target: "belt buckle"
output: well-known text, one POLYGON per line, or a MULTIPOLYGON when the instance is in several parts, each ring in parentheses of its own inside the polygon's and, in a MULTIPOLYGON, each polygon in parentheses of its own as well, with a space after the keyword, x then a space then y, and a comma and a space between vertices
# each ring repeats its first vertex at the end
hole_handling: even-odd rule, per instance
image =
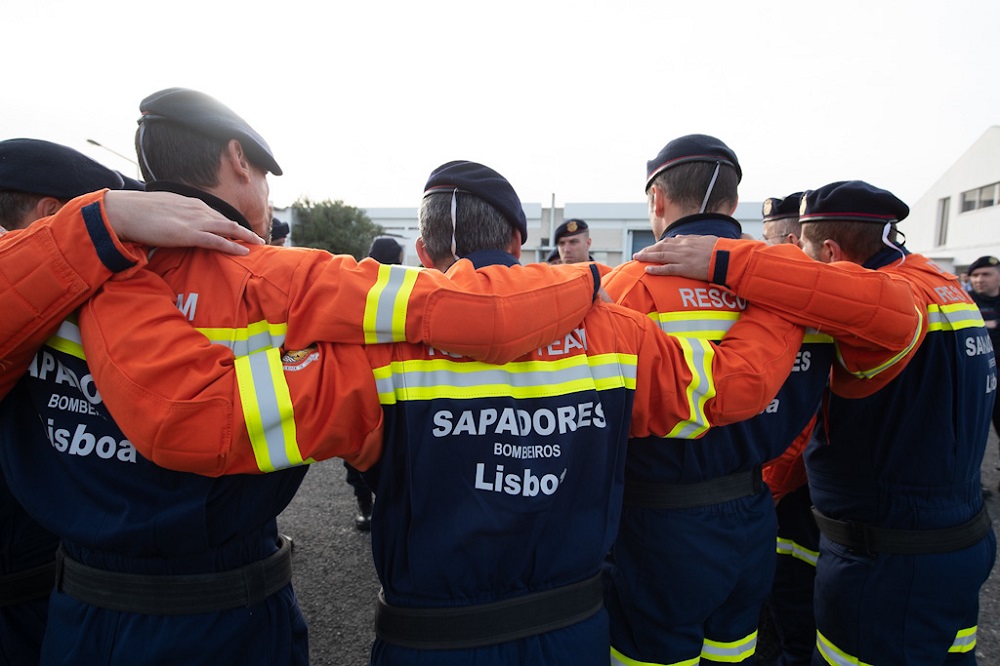
POLYGON ((851 549, 864 555, 870 557, 875 557, 877 553, 874 542, 874 536, 870 524, 851 520, 846 521, 855 545, 851 549))

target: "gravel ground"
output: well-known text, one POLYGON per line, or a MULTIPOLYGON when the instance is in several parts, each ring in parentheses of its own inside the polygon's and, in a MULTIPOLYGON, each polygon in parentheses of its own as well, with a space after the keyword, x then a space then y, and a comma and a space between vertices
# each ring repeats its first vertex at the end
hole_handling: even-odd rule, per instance
MULTIPOLYGON (((297 595, 310 629, 310 652, 313 666, 362 666, 367 663, 373 632, 374 602, 379 586, 371 560, 369 534, 356 531, 353 524, 356 508, 352 491, 344 480, 344 468, 337 460, 314 465, 294 500, 279 518, 279 529, 294 539, 293 564, 293 580, 297 595)), ((983 665, 1000 664, 1000 567, 994 567, 991 577, 982 589, 977 651, 978 662, 983 665)), ((991 492, 986 500, 996 532, 1000 535, 1000 472, 995 469, 998 463, 997 437, 992 433, 982 469, 984 487, 991 492)))

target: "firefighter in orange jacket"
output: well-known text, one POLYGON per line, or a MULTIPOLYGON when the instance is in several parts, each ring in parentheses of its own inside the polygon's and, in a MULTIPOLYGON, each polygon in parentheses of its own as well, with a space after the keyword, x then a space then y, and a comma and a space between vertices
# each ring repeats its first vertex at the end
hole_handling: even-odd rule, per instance
POLYGON ((896 224, 908 215, 908 207, 891 193, 861 181, 841 181, 805 193, 801 203, 803 250, 718 239, 671 239, 645 251, 642 256, 671 264, 651 271, 708 277, 745 297, 802 324, 823 329, 835 338, 838 348, 826 417, 828 444, 809 444, 804 456, 821 536, 815 591, 817 649, 812 663, 974 663, 980 589, 994 564, 996 542, 981 494, 980 473, 996 386, 995 358, 980 313, 955 278, 921 255, 911 253, 897 241, 896 224), (886 285, 872 282, 878 274, 910 290, 917 318, 908 343, 895 353, 877 352, 871 345, 873 328, 903 313, 879 312, 877 319, 843 305, 850 294, 866 294, 874 304, 884 301, 886 285))
MULTIPOLYGON (((265 471, 337 455, 353 456, 359 439, 385 433, 386 452, 373 476, 377 498, 372 526, 376 566, 385 588, 372 662, 405 663, 422 656, 438 663, 538 663, 597 664, 607 662, 606 617, 602 611, 598 571, 616 530, 621 498, 621 465, 627 433, 665 433, 685 426, 693 434, 710 424, 744 418, 760 410, 788 371, 802 333, 752 311, 720 346, 697 340, 670 340, 643 315, 601 304, 574 331, 505 366, 490 366, 414 344, 360 348, 321 344, 284 354, 285 430, 296 433, 295 447, 278 448, 255 436, 256 398, 241 389, 229 350, 217 346, 170 358, 189 379, 183 387, 161 381, 149 363, 119 349, 120 330, 106 323, 113 312, 147 297, 123 282, 93 301, 83 315, 84 343, 95 354, 110 354, 95 375, 112 410, 125 407, 139 385, 158 395, 149 412, 161 415, 155 428, 172 427, 174 416, 190 404, 223 399, 246 418, 245 432, 234 429, 232 448, 223 452, 204 441, 180 452, 150 446, 154 440, 135 435, 139 448, 162 464, 182 469, 215 470, 221 454, 226 472, 265 471), (465 618, 492 618, 497 624, 449 622, 457 607, 465 618), (538 615, 522 609, 557 613, 552 623, 538 625, 538 615), (212 374, 187 375, 194 366, 212 366, 212 374), (400 620, 415 614, 419 627, 400 620)), ((480 164, 457 162, 444 165, 431 174, 422 208, 418 253, 462 283, 462 264, 503 264, 514 278, 526 275, 515 260, 527 230, 518 198, 504 178, 480 164), (456 262, 451 250, 453 228, 457 253, 467 258, 456 262), (470 233, 472 224, 489 229, 470 233)), ((199 334, 184 322, 167 296, 159 297, 158 334, 164 351, 196 344, 199 334)), ((128 429, 153 430, 135 418, 128 429)))
MULTIPOLYGON (((58 539, 29 517, 9 492, 6 480, 0 474, 0 664, 37 665, 46 624, 48 600, 55 578, 55 556, 58 539)), ((103 188, 121 189, 123 182, 119 175, 71 148, 38 139, 11 139, 0 142, 0 224, 4 230, 25 229, 38 219, 54 214, 71 198, 103 188)), ((17 298, 10 297, 14 318, 19 319, 17 298)), ((38 278, 29 278, 31 291, 39 287, 38 278)), ((18 283, 17 288, 25 289, 28 285, 18 283)))
MULTIPOLYGON (((75 317, 70 317, 26 366, 27 371, 2 402, 0 461, 9 475, 12 492, 34 518, 63 541, 42 659, 64 663, 157 663, 167 657, 173 662, 306 663, 306 629, 291 589, 288 544, 277 536, 275 518, 297 489, 305 467, 274 475, 213 480, 161 469, 139 457, 131 443, 109 417, 83 353, 75 317)), ((285 342, 302 345, 324 336, 353 342, 422 339, 485 357, 514 348, 521 353, 569 329, 590 307, 599 281, 588 267, 556 273, 546 266, 530 272, 536 289, 511 298, 546 312, 533 327, 504 319, 496 303, 521 285, 487 271, 470 276, 464 293, 444 277, 415 269, 382 270, 377 264, 311 251, 258 247, 241 257, 201 252, 159 250, 149 265, 172 280, 186 314, 210 324, 209 337, 262 360, 277 359, 276 346, 285 342), (475 317, 499 337, 460 345, 475 334, 452 325, 462 316, 475 317), (228 289, 238 288, 246 300, 232 298, 228 289), (545 292, 562 286, 561 300, 545 292)), ((214 100, 194 91, 171 89, 146 98, 138 140, 145 178, 152 188, 199 198, 231 220, 265 235, 268 226, 266 172, 281 173, 267 145, 242 119, 214 100)), ((104 230, 100 193, 74 203, 89 232, 100 237, 104 230)), ((95 240, 99 256, 121 271, 129 266, 118 243, 110 247, 95 240)), ((211 423, 211 432, 226 431, 228 415, 211 423)), ((28 275, 26 267, 3 265, 8 274, 28 275)), ((173 433, 180 438, 206 437, 210 431, 173 433)), ((140 279, 164 280, 152 271, 139 271, 140 279)), ((130 313, 123 313, 122 326, 129 327, 130 313)))

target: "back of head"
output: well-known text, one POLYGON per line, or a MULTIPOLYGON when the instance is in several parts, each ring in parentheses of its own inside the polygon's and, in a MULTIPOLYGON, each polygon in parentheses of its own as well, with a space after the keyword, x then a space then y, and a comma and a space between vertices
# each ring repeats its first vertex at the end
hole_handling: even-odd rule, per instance
POLYGON ((425 247, 432 260, 436 262, 455 256, 462 257, 477 251, 488 250, 508 250, 514 233, 519 233, 521 245, 527 238, 527 223, 520 200, 510 183, 500 174, 486 166, 468 161, 454 161, 443 165, 434 170, 428 179, 420 209, 420 232, 425 247))
POLYGON ((38 139, 18 138, 0 142, 0 225, 10 229, 23 226, 22 221, 37 201, 44 197, 51 197, 64 203, 80 195, 106 188, 117 190, 123 188, 123 178, 118 174, 70 147, 38 139))
POLYGON ((725 143, 714 137, 701 134, 691 134, 672 140, 652 159, 647 162, 646 192, 655 184, 662 189, 675 204, 690 212, 728 212, 738 201, 737 187, 742 177, 742 171, 735 153, 725 143))
POLYGON ((257 166, 276 175, 283 173, 275 160, 267 143, 246 121, 220 102, 201 92, 183 88, 169 88, 150 95, 141 102, 136 139, 136 149, 143 175, 147 183, 159 180, 178 182, 195 187, 208 188, 217 185, 219 158, 230 139, 239 141, 250 160, 257 166))
POLYGON ((780 243, 785 241, 789 235, 800 236, 801 230, 799 220, 799 212, 802 192, 796 192, 783 198, 773 197, 765 199, 762 205, 762 220, 765 230, 765 240, 769 242, 780 243))
POLYGON ((908 206, 889 191, 881 189, 859 180, 835 182, 804 193, 800 203, 799 221, 802 226, 803 238, 815 245, 820 245, 826 240, 832 240, 838 243, 843 251, 852 261, 862 264, 876 254, 887 247, 895 247, 897 242, 896 224, 907 217, 909 210, 908 206))
POLYGON ((401 264, 402 260, 403 246, 394 238, 387 236, 381 236, 374 239, 369 250, 368 256, 383 264, 401 264))

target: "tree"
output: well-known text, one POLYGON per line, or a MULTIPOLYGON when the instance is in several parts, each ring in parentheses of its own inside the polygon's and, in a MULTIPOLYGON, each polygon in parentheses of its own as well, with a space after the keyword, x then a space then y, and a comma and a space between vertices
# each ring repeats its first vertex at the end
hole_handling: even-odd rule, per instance
POLYGON ((294 224, 292 228, 292 241, 295 246, 323 249, 335 254, 349 254, 360 260, 365 257, 374 238, 384 233, 384 229, 371 221, 362 210, 345 204, 341 200, 314 202, 305 197, 292 204, 294 224))

